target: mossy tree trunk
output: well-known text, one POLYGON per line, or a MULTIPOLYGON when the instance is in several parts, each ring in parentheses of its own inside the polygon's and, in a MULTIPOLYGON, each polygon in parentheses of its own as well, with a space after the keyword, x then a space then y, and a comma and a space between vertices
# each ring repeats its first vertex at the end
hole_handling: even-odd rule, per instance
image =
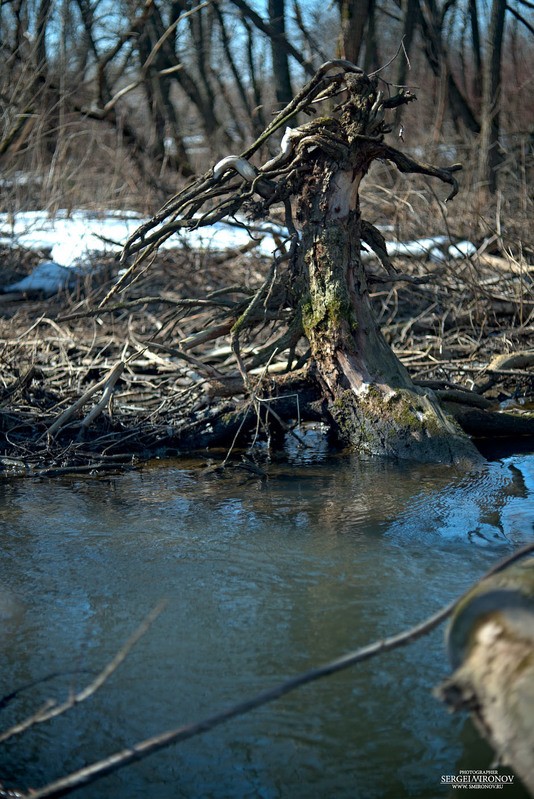
POLYGON ((315 373, 321 388, 324 416, 340 442, 354 450, 382 456, 449 463, 482 460, 478 452, 454 420, 443 411, 433 392, 415 387, 409 375, 383 337, 371 306, 366 273, 361 256, 362 242, 374 250, 391 279, 402 279, 389 261, 382 233, 361 217, 359 199, 360 184, 374 159, 391 161, 401 172, 434 176, 453 187, 447 200, 455 196, 458 186, 453 174, 461 168, 458 164, 442 168, 418 162, 385 143, 384 136, 392 129, 385 121, 385 113, 416 98, 405 90, 386 98, 378 88, 378 80, 348 61, 341 59, 325 63, 242 156, 227 155, 195 183, 183 190, 152 220, 140 228, 126 245, 124 258, 142 250, 145 256, 183 225, 207 225, 236 214, 242 207, 253 217, 267 217, 274 205, 284 205, 289 241, 276 255, 266 280, 223 331, 231 330, 232 346, 246 392, 258 403, 240 349, 240 337, 251 332, 261 318, 279 319, 282 329, 276 344, 261 348, 250 366, 267 365, 274 352, 294 348, 303 334, 308 338, 311 353, 309 374, 315 373), (248 160, 272 136, 304 112, 314 118, 295 128, 286 128, 280 144, 280 153, 258 168, 248 160), (326 116, 316 116, 319 103, 330 110, 326 116), (196 220, 200 207, 206 208, 201 223, 196 220))
POLYGON ((302 227, 300 272, 304 275, 305 297, 302 306, 303 325, 338 437, 345 445, 365 453, 421 460, 453 462, 480 459, 475 448, 453 420, 443 412, 433 393, 415 388, 407 371, 385 340, 378 326, 371 306, 366 275, 361 256, 362 229, 380 245, 381 234, 361 218, 358 193, 361 181, 374 158, 387 156, 402 169, 407 166, 394 150, 385 148, 377 131, 376 109, 380 103, 375 83, 363 75, 352 77, 353 92, 344 107, 339 124, 329 126, 328 136, 313 155, 313 167, 300 186, 297 215, 302 227))

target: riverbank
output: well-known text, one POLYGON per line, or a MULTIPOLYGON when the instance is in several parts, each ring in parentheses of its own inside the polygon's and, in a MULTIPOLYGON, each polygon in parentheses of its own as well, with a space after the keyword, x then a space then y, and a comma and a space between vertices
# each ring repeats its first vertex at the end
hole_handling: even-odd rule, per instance
MULTIPOLYGON (((0 294, 0 343, 3 363, 0 392, 0 426, 5 438, 1 453, 3 468, 9 473, 55 473, 59 470, 122 468, 137 459, 181 454, 205 446, 201 432, 214 427, 249 401, 227 338, 226 313, 245 307, 264 279, 270 264, 265 256, 248 246, 217 250, 184 248, 162 251, 135 274, 126 290, 104 301, 116 285, 118 266, 112 254, 98 257, 99 270, 85 272, 77 281, 51 297, 0 294)), ((393 257, 399 275, 383 275, 371 260, 368 266, 371 296, 385 336, 419 385, 435 390, 442 401, 502 415, 503 411, 526 418, 531 414, 534 393, 532 339, 533 330, 532 271, 524 259, 495 255, 487 250, 457 260, 393 257)), ((297 370, 306 369, 306 341, 277 346, 277 322, 266 319, 257 322, 261 333, 249 350, 245 341, 241 347, 257 394, 266 399, 277 395, 273 385, 287 369, 289 359, 297 370), (265 363, 253 364, 260 348, 270 353, 265 363)), ((43 255, 37 252, 7 249, 2 252, 4 284, 8 284, 30 274, 43 255)), ((287 378, 287 426, 297 425, 314 399, 303 394, 297 404, 298 378, 287 378)), ((217 442, 225 454, 232 445, 234 427, 217 442)), ((239 445, 251 445, 251 430, 245 426, 239 445)))

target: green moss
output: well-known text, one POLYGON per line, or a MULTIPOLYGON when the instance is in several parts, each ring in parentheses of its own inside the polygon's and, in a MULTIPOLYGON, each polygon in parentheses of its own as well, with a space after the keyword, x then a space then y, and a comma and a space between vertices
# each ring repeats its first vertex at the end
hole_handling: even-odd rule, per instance
POLYGON ((241 329, 245 322, 247 317, 248 309, 236 320, 230 331, 233 336, 241 329))
MULTIPOLYGON (((357 418, 355 412, 355 397, 353 393, 350 389, 346 389, 337 396, 332 404, 331 411, 333 417, 339 429, 340 437, 348 443, 353 443, 355 439, 355 435, 357 424, 357 418)), ((365 437, 360 434, 364 431, 358 429, 358 438, 362 439, 365 437)))
POLYGON ((305 301, 302 306, 302 320, 303 328, 308 338, 318 333, 332 333, 339 329, 346 322, 351 330, 355 330, 358 325, 347 295, 343 297, 343 293, 336 290, 332 291, 327 291, 323 295, 316 293, 314 297, 305 301))

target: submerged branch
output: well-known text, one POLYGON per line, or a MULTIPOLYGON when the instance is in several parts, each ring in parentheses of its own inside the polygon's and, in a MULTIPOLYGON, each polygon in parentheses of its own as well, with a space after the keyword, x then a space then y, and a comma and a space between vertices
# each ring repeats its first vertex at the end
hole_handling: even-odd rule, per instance
POLYGON ((69 697, 66 701, 58 705, 53 702, 48 702, 45 707, 39 710, 31 716, 0 734, 0 744, 15 736, 25 732, 36 724, 43 723, 59 716, 86 700, 97 692, 125 660, 132 649, 147 632, 166 606, 166 602, 160 602, 147 616, 138 628, 118 651, 114 657, 85 688, 69 697))

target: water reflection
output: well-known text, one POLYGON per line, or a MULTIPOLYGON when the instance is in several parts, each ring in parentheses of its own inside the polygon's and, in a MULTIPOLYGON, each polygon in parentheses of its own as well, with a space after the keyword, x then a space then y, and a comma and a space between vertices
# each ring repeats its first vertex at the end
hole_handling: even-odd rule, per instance
MULTIPOLYGON (((0 638, 2 645, 0 696, 51 671, 98 670, 162 595, 170 606, 111 681, 89 704, 0 748, 0 779, 11 786, 35 786, 155 732, 195 719, 344 652, 415 623, 463 591, 501 555, 532 538, 534 457, 523 456, 488 465, 468 477, 448 467, 398 465, 337 458, 303 466, 296 461, 268 466, 269 480, 248 479, 241 473, 222 476, 182 464, 158 466, 112 478, 3 483, 0 487, 0 638)), ((439 777, 460 768, 487 768, 492 758, 462 719, 451 718, 431 696, 431 689, 447 672, 441 630, 414 645, 315 684, 213 732, 162 753, 78 793, 85 798, 266 797, 289 799, 448 797, 439 777)), ((71 674, 25 692, 0 712, 0 727, 35 709, 49 695, 60 697, 83 684, 87 674, 71 674)), ((506 799, 524 795, 516 788, 506 799)))

